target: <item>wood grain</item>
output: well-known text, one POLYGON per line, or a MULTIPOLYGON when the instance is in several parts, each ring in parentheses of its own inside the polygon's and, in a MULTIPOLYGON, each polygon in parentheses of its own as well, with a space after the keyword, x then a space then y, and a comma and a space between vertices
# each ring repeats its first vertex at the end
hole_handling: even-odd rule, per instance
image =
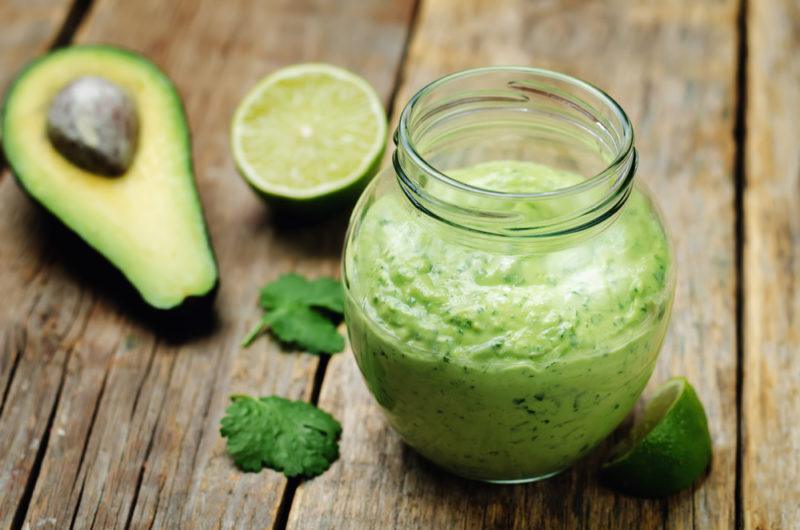
POLYGON ((4 0, 0 5, 0 19, 2 26, 0 33, 0 90, 4 91, 7 85, 19 69, 31 58, 47 49, 55 40, 73 4, 73 0, 4 0))
POLYGON ((736 400, 734 190, 733 179, 737 43, 736 36, 736 1, 695 2, 691 0, 588 2, 541 2, 473 0, 426 0, 421 6, 395 111, 424 83, 456 69, 489 64, 529 64, 563 71, 602 86, 628 110, 636 130, 641 159, 639 178, 650 186, 663 209, 675 241, 679 276, 671 329, 649 389, 673 375, 686 375, 697 389, 708 411, 715 452, 711 473, 699 487, 663 501, 640 501, 616 495, 596 484, 597 453, 568 473, 546 482, 524 486, 499 487, 467 482, 442 474, 407 450, 386 426, 364 386, 350 353, 332 358, 323 385, 319 404, 343 420, 342 458, 326 474, 300 486, 287 524, 291 528, 657 528, 732 528, 735 516, 736 400))
POLYGON ((260 528, 272 526, 287 481, 277 473, 244 474, 234 469, 217 430, 230 393, 277 394, 295 399, 310 396, 318 358, 280 350, 272 340, 263 339, 247 350, 240 350, 238 341, 259 316, 257 289, 265 282, 290 269, 307 275, 336 274, 345 220, 302 226, 284 222, 282 227, 238 177, 228 151, 228 125, 236 104, 257 79, 283 64, 307 60, 334 62, 363 74, 388 102, 399 64, 411 14, 411 3, 357 0, 292 2, 247 0, 182 2, 97 0, 77 35, 78 42, 108 42, 131 48, 150 56, 175 80, 184 99, 192 128, 196 174, 223 278, 213 314, 193 313, 180 316, 156 315, 143 306, 118 274, 30 204, 10 178, 0 184, 0 286, 8 302, 0 307, 3 364, 0 379, 5 398, 0 419, 0 528, 9 527, 27 487, 31 496, 29 506, 23 504, 20 521, 33 528, 260 528))
MULTIPOLYGON (((90 301, 80 295, 79 290, 68 284, 54 285, 47 290, 50 279, 41 269, 52 259, 52 253, 40 248, 32 252, 28 241, 13 249, 10 242, 2 241, 0 245, 0 256, 5 270, 14 274, 0 274, 0 284, 8 301, 0 311, 3 324, 0 330, 0 414, 5 421, 0 421, 0 489, 0 528, 9 527, 17 514, 17 507, 32 485, 29 478, 42 454, 42 443, 49 435, 53 405, 59 398, 63 384, 63 375, 69 352, 86 322, 90 301), (64 301, 64 312, 52 311, 53 305, 64 301)), ((28 61, 55 43, 67 20, 74 2, 70 0, 9 0, 0 3, 0 18, 4 27, 0 33, 0 88, 3 92, 20 68, 28 61)), ((27 218, 25 212, 8 211, 2 213, 11 224, 23 223, 34 231, 38 229, 36 221, 27 218)), ((3 158, 0 152, 0 178, 6 176, 2 171, 3 158)))
POLYGON ((750 529, 790 529, 800 524, 800 432, 797 421, 800 416, 800 246, 800 162, 797 149, 800 130, 797 114, 800 103, 800 6, 796 1, 750 1, 748 17, 748 83, 747 100, 744 274, 745 278, 743 389, 742 506, 744 527, 750 529))

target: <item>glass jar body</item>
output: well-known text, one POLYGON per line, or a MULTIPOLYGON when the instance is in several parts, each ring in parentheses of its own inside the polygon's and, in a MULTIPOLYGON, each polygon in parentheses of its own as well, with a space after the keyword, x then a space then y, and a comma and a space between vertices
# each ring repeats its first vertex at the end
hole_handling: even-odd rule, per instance
POLYGON ((454 473, 469 478, 499 482, 532 480, 558 473, 591 450, 613 430, 630 411, 650 377, 666 330, 673 296, 672 256, 659 216, 646 192, 637 186, 616 220, 602 232, 565 248, 529 253, 522 247, 484 249, 479 237, 468 237, 420 212, 401 191, 392 168, 381 173, 365 192, 355 210, 344 252, 345 312, 352 349, 367 386, 402 439, 429 460, 454 473))

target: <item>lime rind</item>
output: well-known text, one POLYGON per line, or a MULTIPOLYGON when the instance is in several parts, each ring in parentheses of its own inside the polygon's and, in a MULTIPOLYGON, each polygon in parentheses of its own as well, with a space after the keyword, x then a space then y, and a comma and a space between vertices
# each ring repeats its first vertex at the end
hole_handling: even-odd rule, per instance
MULTIPOLYGON (((237 166, 249 185, 267 197, 276 199, 280 202, 309 204, 315 200, 333 195, 351 196, 346 190, 360 188, 374 174, 384 150, 387 130, 386 117, 380 98, 366 80, 344 69, 331 65, 316 63, 305 63, 281 69, 261 80, 246 96, 234 114, 232 134, 232 148, 237 166), (328 88, 346 87, 343 95, 337 94, 330 96, 331 104, 309 100, 309 118, 315 120, 328 135, 322 134, 309 149, 325 150, 327 141, 327 160, 334 166, 343 160, 353 166, 343 175, 338 175, 333 178, 325 178, 323 171, 308 175, 290 175, 296 168, 290 166, 288 172, 278 175, 269 175, 271 160, 253 160, 261 156, 268 156, 268 150, 254 149, 259 136, 273 136, 279 148, 283 142, 291 143, 286 133, 297 124, 290 123, 269 124, 259 130, 260 123, 250 115, 272 91, 278 92, 277 96, 289 97, 287 108, 295 112, 304 95, 314 95, 314 87, 306 87, 303 83, 322 82, 325 77, 328 88), (367 138, 362 144, 353 146, 356 161, 346 149, 342 150, 341 140, 346 137, 353 138, 354 144, 367 138), (360 136, 361 130, 347 130, 348 123, 369 127, 368 133, 360 136), (354 96, 358 101, 349 109, 347 96, 354 96), (277 180, 292 179, 296 182, 288 185, 277 180), (254 140, 248 147, 247 140, 254 140)), ((311 158, 319 158, 319 153, 290 149, 279 154, 287 159, 293 156, 299 165, 311 158)))
POLYGON ((690 487, 707 469, 711 459, 712 445, 705 411, 695 391, 685 378, 673 378, 662 386, 647 405, 641 419, 635 423, 628 437, 612 449, 610 460, 602 468, 602 478, 612 487, 629 495, 647 498, 661 498, 690 487))

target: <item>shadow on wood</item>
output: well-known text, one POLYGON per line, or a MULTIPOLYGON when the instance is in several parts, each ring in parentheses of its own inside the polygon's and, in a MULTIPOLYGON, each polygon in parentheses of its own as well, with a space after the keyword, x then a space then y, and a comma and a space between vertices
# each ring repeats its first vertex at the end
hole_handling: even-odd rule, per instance
POLYGON ((307 258, 329 258, 340 260, 342 247, 352 208, 348 207, 323 217, 315 218, 305 218, 301 216, 284 214, 266 209, 262 223, 271 224, 277 228, 274 232, 275 238, 285 245, 291 248, 297 255, 301 255, 307 258))
POLYGON ((44 208, 22 193, 13 199, 19 215, 25 221, 10 235, 23 240, 16 243, 21 247, 25 244, 60 268, 79 285, 91 290, 100 298, 107 301, 120 312, 156 333, 159 337, 172 344, 183 344, 214 333, 219 326, 214 304, 214 300, 218 286, 206 296, 187 299, 180 307, 169 310, 159 310, 147 304, 119 270, 115 267, 98 252, 44 208))

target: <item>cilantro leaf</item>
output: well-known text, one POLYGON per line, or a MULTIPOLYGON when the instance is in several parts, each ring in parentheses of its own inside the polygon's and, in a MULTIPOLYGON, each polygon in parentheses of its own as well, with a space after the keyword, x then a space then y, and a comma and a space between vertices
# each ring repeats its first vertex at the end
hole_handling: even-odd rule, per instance
POLYGON ((287 477, 302 476, 308 478, 316 476, 327 470, 339 455, 338 441, 342 431, 340 423, 327 413, 306 402, 289 400, 275 396, 256 398, 243 395, 231 396, 232 402, 221 421, 221 435, 227 438, 227 450, 240 470, 257 472, 266 467, 283 472, 287 477))
POLYGON ((290 273, 282 276, 273 282, 265 286, 261 291, 261 304, 264 309, 269 310, 288 305, 302 305, 327 309, 338 314, 344 313, 344 302, 343 289, 341 283, 333 278, 325 277, 310 281, 297 274, 290 273))
POLYGON ((344 348, 344 338, 339 334, 331 321, 317 312, 307 307, 301 306, 287 306, 269 313, 264 318, 277 338, 286 343, 297 344, 305 350, 312 353, 334 353, 341 352, 344 348))
POLYGON ((267 312, 258 324, 247 334, 241 346, 249 346, 259 334, 268 329, 282 342, 296 345, 310 353, 336 353, 344 350, 344 340, 327 314, 322 313, 317 309, 324 309, 340 318, 344 308, 344 295, 341 283, 332 278, 321 278, 310 281, 296 274, 286 274, 264 287, 261 292, 261 305, 267 312))

